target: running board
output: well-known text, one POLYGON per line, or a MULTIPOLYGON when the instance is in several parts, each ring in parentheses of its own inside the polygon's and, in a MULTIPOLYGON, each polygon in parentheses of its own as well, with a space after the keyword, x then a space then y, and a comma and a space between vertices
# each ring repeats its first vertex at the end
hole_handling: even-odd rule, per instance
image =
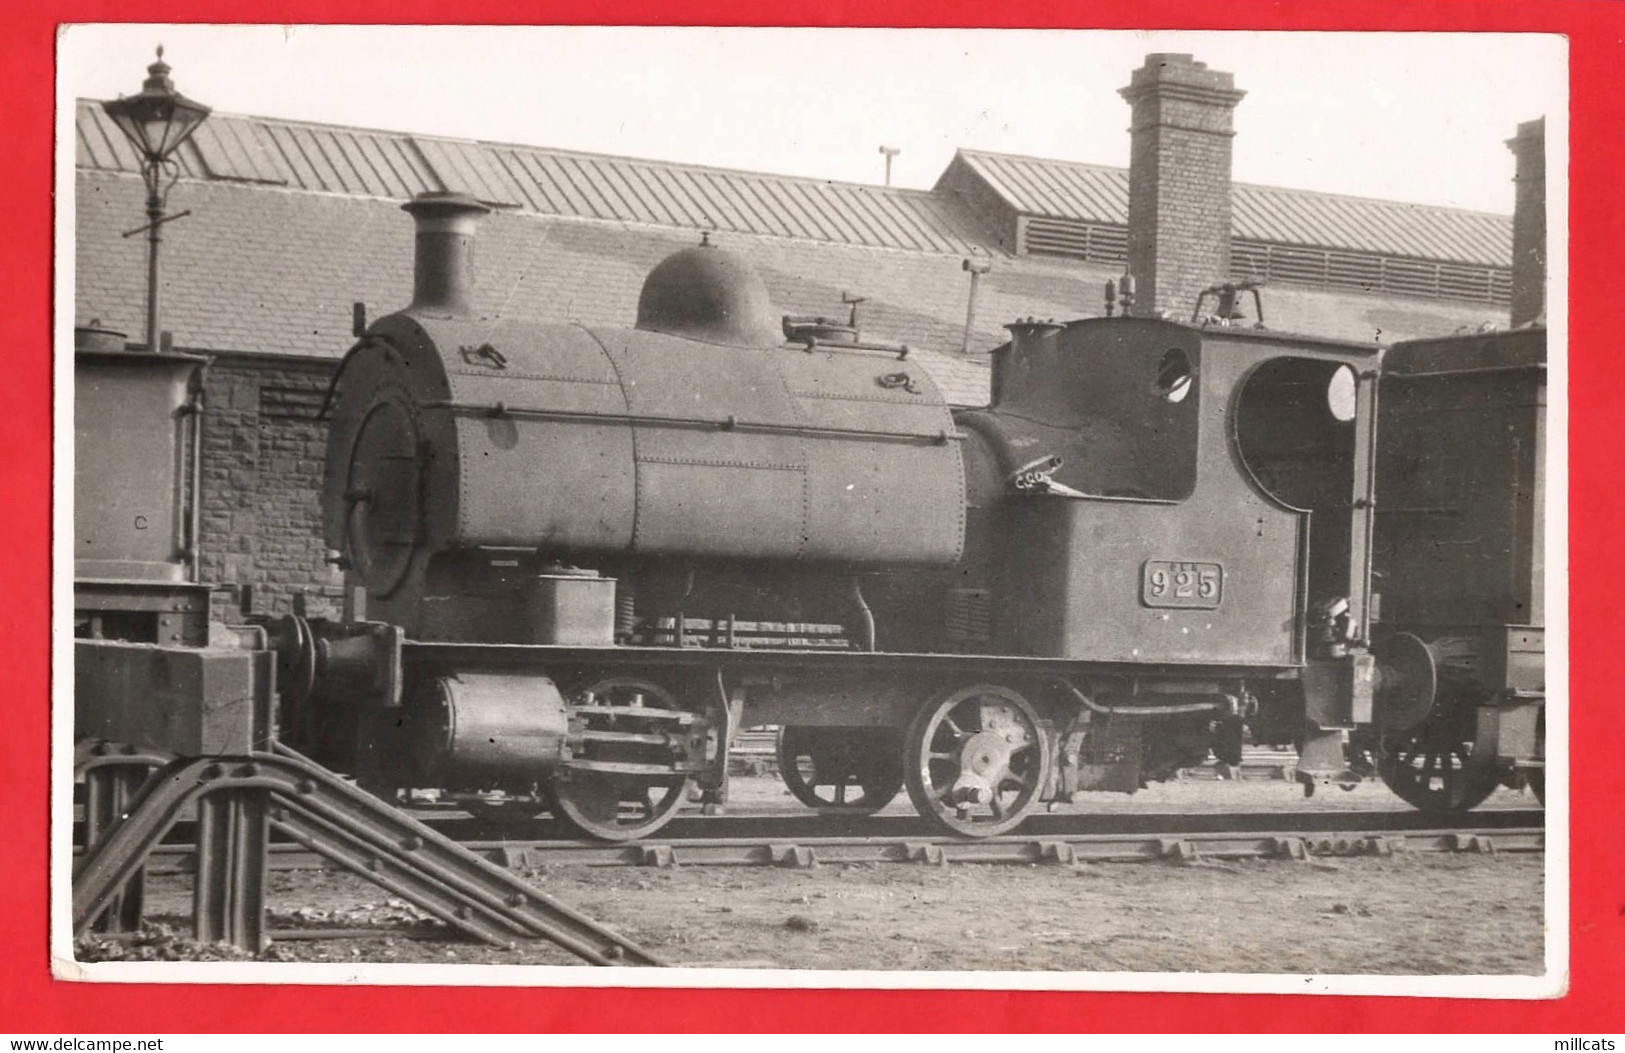
POLYGON ((154 775, 121 820, 88 850, 73 880, 73 928, 79 937, 115 899, 191 803, 221 816, 209 836, 199 835, 196 914, 199 939, 225 939, 258 952, 262 927, 266 824, 310 850, 397 895, 464 934, 493 944, 510 945, 517 939, 544 938, 593 965, 664 965, 647 951, 388 804, 360 790, 279 743, 270 753, 173 761, 154 775))

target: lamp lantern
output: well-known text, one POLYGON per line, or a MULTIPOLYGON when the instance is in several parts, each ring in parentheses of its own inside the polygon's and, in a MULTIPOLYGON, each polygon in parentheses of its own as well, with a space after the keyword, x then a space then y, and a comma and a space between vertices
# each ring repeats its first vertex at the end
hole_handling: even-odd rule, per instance
POLYGON ((160 350, 158 260, 161 225, 180 216, 165 216, 165 200, 180 171, 173 155, 211 113, 210 108, 188 99, 176 91, 169 75, 171 67, 164 62, 162 45, 157 48, 157 60, 148 67, 148 75, 139 94, 101 103, 104 111, 131 143, 140 157, 142 173, 147 191, 147 225, 125 234, 148 233, 147 351, 160 350))

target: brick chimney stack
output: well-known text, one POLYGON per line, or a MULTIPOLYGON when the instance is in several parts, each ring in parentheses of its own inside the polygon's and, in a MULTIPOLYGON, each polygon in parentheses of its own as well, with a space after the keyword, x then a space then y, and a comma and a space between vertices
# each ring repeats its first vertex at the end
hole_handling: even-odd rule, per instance
POLYGON ((1130 85, 1119 92, 1131 106, 1131 151, 1127 267, 1138 283, 1136 313, 1147 314, 1164 309, 1175 317, 1187 317, 1200 290, 1230 277, 1231 189, 1233 110, 1246 93, 1235 89, 1232 74, 1212 71, 1188 54, 1148 54, 1143 67, 1133 72, 1130 85))
POLYGON ((1511 311, 1511 325, 1516 327, 1538 320, 1544 321, 1546 310, 1546 250, 1544 117, 1519 124, 1516 137, 1506 142, 1515 157, 1515 209, 1513 223, 1513 245, 1511 311))

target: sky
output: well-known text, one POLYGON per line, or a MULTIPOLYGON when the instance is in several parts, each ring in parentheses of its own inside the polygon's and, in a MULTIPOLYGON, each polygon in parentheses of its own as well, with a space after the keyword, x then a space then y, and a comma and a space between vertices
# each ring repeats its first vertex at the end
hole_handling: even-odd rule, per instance
POLYGON ((59 37, 59 88, 63 98, 111 98, 138 91, 157 44, 163 43, 177 91, 224 112, 552 147, 866 183, 883 182, 882 145, 901 149, 893 164, 893 184, 929 189, 960 147, 1127 167, 1129 108, 1117 93, 1150 52, 1186 53, 1232 75, 1246 95, 1236 111, 1233 174, 1236 181, 1511 213, 1513 159, 1505 144, 1520 122, 1547 115, 1549 151, 1561 144, 1566 121, 1566 45, 1561 37, 1529 35, 1114 32, 1043 30, 880 30, 537 27, 122 26, 74 25, 59 37))

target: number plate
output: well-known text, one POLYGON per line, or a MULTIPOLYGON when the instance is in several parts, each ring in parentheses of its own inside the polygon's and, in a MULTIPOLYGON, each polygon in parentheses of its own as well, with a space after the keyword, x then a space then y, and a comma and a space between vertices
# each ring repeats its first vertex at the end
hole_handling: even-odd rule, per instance
POLYGON ((1144 565, 1142 577, 1142 599, 1144 604, 1151 607, 1189 608, 1206 609, 1217 608, 1221 603, 1223 583, 1223 567, 1217 563, 1151 560, 1144 565))

